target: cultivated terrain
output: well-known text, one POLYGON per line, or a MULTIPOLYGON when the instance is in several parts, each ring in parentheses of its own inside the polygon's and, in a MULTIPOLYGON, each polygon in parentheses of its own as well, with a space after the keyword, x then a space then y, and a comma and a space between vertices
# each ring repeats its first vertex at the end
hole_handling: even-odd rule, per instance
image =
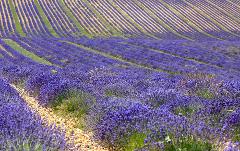
POLYGON ((54 151, 58 150, 75 151, 104 150, 131 151, 135 150, 144 151, 240 151, 240 0, 235 0, 0 0, 0 150, 6 151, 54 151))

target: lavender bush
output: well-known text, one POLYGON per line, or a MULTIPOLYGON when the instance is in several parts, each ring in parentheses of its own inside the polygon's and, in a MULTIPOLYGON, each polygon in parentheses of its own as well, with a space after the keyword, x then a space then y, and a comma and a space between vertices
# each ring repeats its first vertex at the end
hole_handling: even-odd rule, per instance
POLYGON ((7 84, 4 80, 0 79, 0 93, 1 91, 0 100, 0 119, 1 117, 0 124, 0 150, 64 150, 67 146, 65 139, 65 134, 55 126, 48 127, 42 126, 44 125, 42 119, 34 113, 31 110, 24 102, 20 97, 16 91, 7 84))

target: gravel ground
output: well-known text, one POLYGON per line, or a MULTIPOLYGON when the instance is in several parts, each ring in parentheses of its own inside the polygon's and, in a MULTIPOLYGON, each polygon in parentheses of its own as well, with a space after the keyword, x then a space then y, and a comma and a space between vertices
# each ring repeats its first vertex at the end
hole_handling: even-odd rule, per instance
POLYGON ((91 139, 93 135, 92 133, 87 133, 78 128, 76 128, 76 119, 72 118, 67 118, 61 117, 53 113, 53 111, 49 108, 45 108, 38 104, 37 100, 33 97, 29 96, 25 91, 16 87, 12 85, 12 87, 16 89, 19 93, 21 97, 25 100, 29 107, 37 114, 41 116, 41 117, 45 123, 43 123, 49 126, 52 125, 60 126, 59 127, 66 132, 66 140, 70 143, 74 142, 74 147, 72 148, 68 148, 65 150, 72 151, 104 151, 108 150, 102 147, 91 139))

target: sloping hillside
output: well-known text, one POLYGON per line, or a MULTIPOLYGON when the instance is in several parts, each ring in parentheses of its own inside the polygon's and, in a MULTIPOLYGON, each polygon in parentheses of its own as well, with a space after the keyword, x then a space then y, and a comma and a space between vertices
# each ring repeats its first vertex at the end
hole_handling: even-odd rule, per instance
POLYGON ((100 150, 123 151, 240 151, 240 20, 240 0, 234 0, 0 0, 0 150, 7 151, 95 151, 100 150))
POLYGON ((146 36, 158 39, 179 39, 179 38, 191 40, 210 38, 215 39, 230 39, 239 38, 240 20, 240 9, 237 1, 229 0, 225 1, 207 0, 183 0, 179 1, 159 0, 135 0, 131 1, 125 0, 105 0, 101 1, 95 0, 12 0, 1 0, 0 5, 1 29, 0 36, 5 37, 11 35, 17 35, 34 37, 35 36, 73 37, 86 36, 90 37, 109 36, 131 37, 132 36, 146 36))

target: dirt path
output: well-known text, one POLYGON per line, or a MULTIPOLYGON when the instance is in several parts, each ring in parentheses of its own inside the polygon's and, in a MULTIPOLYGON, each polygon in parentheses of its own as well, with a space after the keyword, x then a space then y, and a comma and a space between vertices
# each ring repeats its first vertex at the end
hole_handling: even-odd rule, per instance
POLYGON ((66 119, 62 117, 55 115, 51 109, 42 107, 42 106, 38 104, 37 100, 33 97, 29 96, 24 90, 18 88, 13 85, 11 86, 18 91, 21 97, 25 100, 28 105, 36 114, 40 115, 43 120, 45 123, 43 124, 49 125, 56 124, 56 126, 61 126, 64 131, 65 129, 66 133, 66 138, 69 142, 73 141, 76 147, 67 149, 67 150, 74 151, 105 151, 108 150, 101 147, 101 146, 92 140, 91 141, 92 133, 87 133, 78 128, 76 128, 76 123, 74 118, 68 118, 66 119))

